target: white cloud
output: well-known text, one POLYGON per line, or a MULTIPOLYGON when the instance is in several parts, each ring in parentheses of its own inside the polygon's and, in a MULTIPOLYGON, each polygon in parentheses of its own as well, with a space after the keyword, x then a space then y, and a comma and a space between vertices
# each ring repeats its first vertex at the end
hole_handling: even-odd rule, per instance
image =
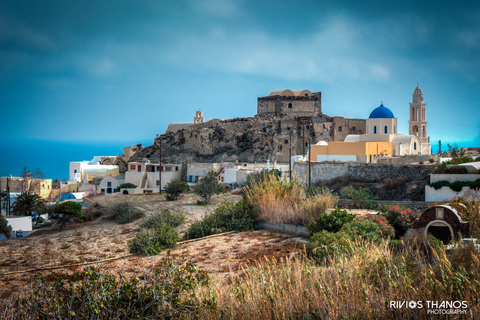
POLYGON ((191 3, 196 10, 201 13, 205 13, 213 16, 222 17, 230 17, 238 15, 240 12, 238 5, 240 1, 236 0, 192 0, 191 3))

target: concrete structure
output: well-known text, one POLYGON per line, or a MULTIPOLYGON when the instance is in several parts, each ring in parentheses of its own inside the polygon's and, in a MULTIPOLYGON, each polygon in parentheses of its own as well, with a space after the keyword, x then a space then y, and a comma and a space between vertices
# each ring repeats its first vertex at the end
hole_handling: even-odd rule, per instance
POLYGON ((210 171, 214 171, 218 173, 220 173, 222 169, 222 164, 220 163, 188 163, 187 166, 187 182, 191 183, 195 183, 198 182, 198 179, 205 176, 210 171))
MULTIPOLYGON (((35 193, 44 199, 48 200, 50 196, 52 189, 52 179, 37 179, 29 177, 17 177, 9 176, 8 181, 10 192, 18 193, 25 192, 35 193)), ((7 177, 0 177, 0 189, 5 191, 7 183, 7 177)))
MULTIPOLYGON (((159 173, 161 174, 162 190, 163 190, 166 184, 175 179, 180 180, 182 171, 182 164, 162 164, 160 167, 159 163, 154 163, 147 160, 128 162, 128 170, 125 174, 125 183, 131 183, 137 186, 137 191, 134 193, 159 192, 159 188, 160 178, 159 173)), ((126 191, 122 189, 120 191, 125 194, 130 194, 129 190, 126 191)))
POLYGON ((426 103, 424 103, 423 98, 423 93, 418 84, 414 91, 413 96, 412 103, 410 103, 410 112, 409 131, 409 135, 413 135, 417 136, 420 140, 422 145, 421 148, 421 153, 430 153, 430 139, 427 135, 426 107, 426 103))
POLYGON ((311 160, 319 162, 325 161, 356 162, 361 162, 365 163, 374 161, 377 156, 392 156, 392 146, 391 142, 328 142, 323 141, 311 146, 311 160))
MULTIPOLYGON (((447 202, 457 197, 462 198, 469 200, 472 200, 475 196, 480 197, 480 191, 477 191, 465 186, 458 192, 454 191, 450 187, 446 186, 436 189, 428 185, 425 188, 425 201, 434 201, 438 202, 443 201, 447 202)), ((465 182, 471 182, 480 179, 480 174, 430 174, 430 183, 433 183, 441 181, 447 181, 451 183, 458 181, 465 182)))
POLYGON ((257 115, 268 114, 287 114, 293 116, 313 116, 321 114, 321 92, 317 92, 313 93, 308 90, 304 90, 292 91, 287 89, 285 90, 272 91, 267 97, 259 97, 257 100, 257 115))
POLYGON ((82 182, 87 183, 91 181, 98 176, 103 176, 105 177, 110 175, 114 176, 119 175, 119 167, 116 165, 104 165, 100 164, 103 157, 101 156, 96 156, 90 161, 70 162, 69 175, 69 180, 72 182, 82 182))
MULTIPOLYGON (((30 216, 18 216, 14 217, 7 217, 5 218, 10 226, 12 227, 11 235, 11 239, 16 238, 23 238, 29 236, 33 229, 32 228, 32 217, 30 216)), ((0 236, 0 240, 5 240, 7 239, 2 233, 0 236)))
POLYGON ((425 236, 430 234, 439 239, 445 244, 452 240, 461 236, 464 237, 468 237, 469 223, 463 220, 455 209, 447 205, 436 205, 426 209, 414 223, 413 228, 419 230, 425 236))
MULTIPOLYGON (((428 176, 429 172, 429 166, 421 165, 408 165, 356 163, 345 163, 323 162, 311 162, 311 170, 312 184, 337 178, 345 177, 357 180, 362 180, 370 182, 384 180, 382 179, 403 176, 408 177, 413 181, 421 180, 428 176)), ((295 162, 293 170, 298 177, 304 181, 308 181, 308 162, 295 162)))
POLYGON ((85 193, 83 192, 77 192, 75 193, 66 193, 60 198, 59 202, 71 200, 81 200, 85 195, 85 193))

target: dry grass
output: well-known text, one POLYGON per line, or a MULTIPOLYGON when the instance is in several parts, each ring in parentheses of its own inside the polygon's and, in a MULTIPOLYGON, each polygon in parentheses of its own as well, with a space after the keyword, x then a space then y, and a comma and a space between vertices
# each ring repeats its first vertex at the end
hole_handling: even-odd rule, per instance
POLYGON ((251 186, 246 188, 246 197, 247 201, 254 206, 258 216, 258 220, 262 221, 278 223, 283 223, 299 225, 305 225, 329 208, 335 207, 338 198, 329 193, 318 194, 311 197, 307 197, 303 187, 296 179, 289 182, 272 174, 267 176, 265 180, 261 180, 257 182, 253 182, 251 186))
POLYGON ((423 301, 425 306, 427 301, 466 301, 468 306, 466 315, 461 315, 458 319, 475 319, 480 312, 479 297, 480 284, 476 281, 471 281, 480 277, 480 263, 478 252, 467 252, 464 256, 469 257, 472 253, 471 263, 467 265, 466 270, 453 263, 458 257, 447 258, 445 252, 435 255, 429 260, 419 252, 411 252, 395 255, 384 245, 362 244, 349 258, 333 258, 327 267, 318 266, 307 258, 294 258, 268 259, 245 270, 241 277, 233 279, 231 284, 205 287, 198 289, 199 300, 215 298, 216 306, 213 311, 206 308, 201 310, 200 319, 330 319, 430 319, 432 315, 427 313, 427 307, 420 309, 401 308, 397 309, 389 308, 389 301, 423 301))

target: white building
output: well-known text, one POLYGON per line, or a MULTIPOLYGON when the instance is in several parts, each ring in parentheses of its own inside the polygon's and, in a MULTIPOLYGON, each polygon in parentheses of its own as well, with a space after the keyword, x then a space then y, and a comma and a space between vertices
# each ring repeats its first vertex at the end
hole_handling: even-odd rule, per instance
MULTIPOLYGON (((12 217, 10 216, 5 218, 10 226, 12 227, 11 235, 11 239, 14 238, 23 238, 29 236, 29 235, 32 231, 32 217, 30 216, 18 216, 12 217)), ((0 240, 5 240, 7 239, 2 233, 0 236, 0 240)))
POLYGON ((70 162, 69 175, 69 180, 73 182, 86 182, 91 181, 94 177, 99 176, 106 176, 111 175, 115 176, 119 174, 119 169, 117 165, 104 165, 100 164, 102 156, 96 156, 90 161, 70 162))
MULTIPOLYGON (((162 191, 167 183, 175 179, 180 180, 182 172, 183 164, 162 164, 160 167, 159 163, 153 163, 148 160, 141 160, 143 161, 128 162, 128 170, 125 174, 125 183, 131 183, 137 186, 136 190, 133 193, 159 192, 160 177, 158 172, 161 172, 162 191)), ((126 193, 121 189, 121 193, 127 194, 132 193, 130 189, 126 193)))

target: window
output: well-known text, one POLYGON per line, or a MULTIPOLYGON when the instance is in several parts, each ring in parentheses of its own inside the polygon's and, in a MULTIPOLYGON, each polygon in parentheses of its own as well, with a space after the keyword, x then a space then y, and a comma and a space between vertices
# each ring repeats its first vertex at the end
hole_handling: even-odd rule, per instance
POLYGON ((396 134, 396 126, 394 125, 393 133, 396 134))
POLYGON ((135 165, 130 165, 130 170, 135 170, 135 165))
POLYGON ((418 149, 417 148, 417 145, 415 141, 414 143, 414 150, 418 149))
POLYGON ((195 134, 195 138, 197 138, 197 134, 195 134))
POLYGON ((111 184, 111 182, 107 182, 107 186, 109 187, 113 186, 111 184))
POLYGON ((168 172, 172 172, 173 170, 173 168, 169 166, 170 167, 165 167, 165 171, 168 172))
POLYGON ((141 172, 141 165, 138 165, 137 168, 137 172, 141 172))
MULTIPOLYGON (((101 189, 101 193, 105 193, 105 189, 101 189)), ((69 198, 70 198, 70 197, 69 196, 69 198)))
POLYGON ((292 103, 289 103, 288 106, 288 108, 292 108, 292 103))
POLYGON ((377 128, 375 125, 373 128, 373 133, 376 134, 377 132, 377 128))
POLYGON ((388 126, 385 126, 384 129, 384 133, 387 134, 388 134, 388 126))
POLYGON ((354 131, 356 131, 356 127, 354 125, 352 128, 352 131, 356 132, 354 131))
POLYGON ((282 146, 279 146, 279 152, 282 152, 282 146))
POLYGON ((288 144, 288 140, 285 140, 285 144, 288 144))
POLYGON ((159 186, 160 185, 160 181, 158 180, 156 180, 156 186, 159 186))
POLYGON ((177 165, 175 168, 175 171, 179 171, 179 167, 177 165))
POLYGON ((112 188, 107 188, 107 194, 111 194, 112 192, 112 188))
POLYGON ((340 125, 338 128, 339 133, 340 132, 342 132, 342 127, 340 125))

